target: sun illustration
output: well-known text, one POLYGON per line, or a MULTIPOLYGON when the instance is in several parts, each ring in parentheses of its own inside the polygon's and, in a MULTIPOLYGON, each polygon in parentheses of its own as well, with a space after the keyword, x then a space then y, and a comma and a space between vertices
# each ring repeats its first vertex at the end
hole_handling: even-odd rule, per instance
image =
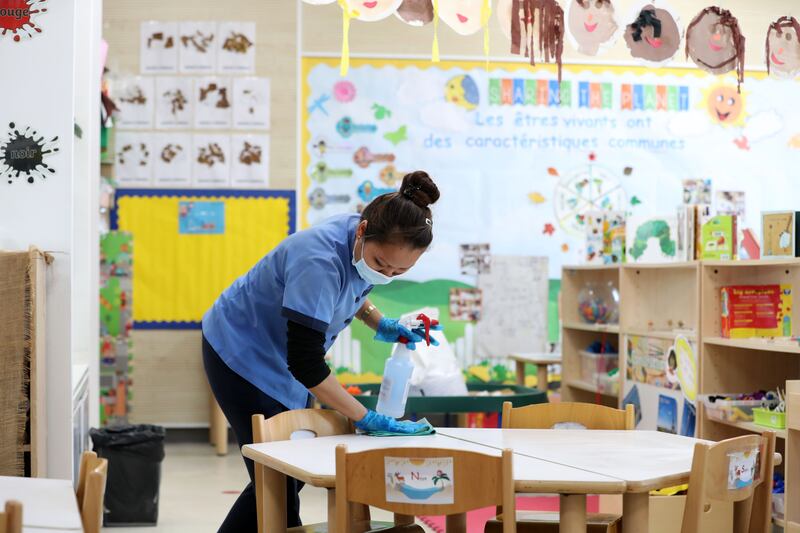
POLYGON ((728 126, 743 127, 746 121, 746 94, 743 90, 740 94, 735 85, 728 85, 723 83, 719 83, 710 86, 703 90, 703 97, 700 104, 702 108, 706 109, 712 122, 724 126, 728 126))

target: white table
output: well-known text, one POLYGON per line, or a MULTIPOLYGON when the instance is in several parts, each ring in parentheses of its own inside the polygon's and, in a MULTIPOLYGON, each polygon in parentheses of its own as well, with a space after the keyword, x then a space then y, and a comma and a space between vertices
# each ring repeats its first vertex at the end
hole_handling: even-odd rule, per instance
MULTIPOLYGON (((335 487, 335 447, 340 444, 346 444, 349 452, 398 447, 423 447, 468 450, 495 456, 500 456, 500 449, 447 436, 441 433, 432 436, 412 437, 372 437, 348 435, 247 445, 242 450, 245 456, 264 466, 263 487, 264 530, 268 532, 286 531, 285 500, 285 475, 289 475, 316 487, 331 488, 335 487)), ((585 513, 585 494, 619 494, 625 492, 625 482, 606 475, 579 469, 519 454, 514 454, 514 467, 515 491, 522 493, 560 493, 568 509, 574 508, 576 513, 569 513, 573 522, 562 522, 562 531, 586 532, 585 513), (571 502, 580 503, 582 497, 583 508, 571 502)), ((334 523, 329 514, 329 532, 334 523)))
POLYGON ((525 368, 526 364, 532 364, 537 366, 537 389, 544 391, 548 391, 548 365, 555 364, 561 364, 562 358, 560 353, 512 353, 508 357, 516 363, 516 380, 518 385, 525 385, 525 368))
POLYGON ((74 490, 71 481, 39 478, 5 477, 0 475, 0 506, 4 506, 6 501, 13 500, 21 502, 23 509, 23 525, 24 531, 34 533, 44 533, 48 530, 73 531, 82 531, 81 519, 74 490))
POLYGON ((492 447, 496 449, 511 448, 516 454, 577 468, 625 481, 626 488, 623 499, 624 522, 627 529, 641 533, 648 533, 649 501, 649 490, 688 483, 695 443, 704 441, 687 437, 652 431, 609 431, 497 429, 440 428, 441 434, 492 447))

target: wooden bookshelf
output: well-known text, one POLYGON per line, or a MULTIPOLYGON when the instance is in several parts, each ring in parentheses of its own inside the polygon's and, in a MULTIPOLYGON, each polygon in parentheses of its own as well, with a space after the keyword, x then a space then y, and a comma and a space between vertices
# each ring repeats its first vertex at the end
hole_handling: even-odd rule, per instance
POLYGON ((586 383, 581 378, 580 352, 595 341, 608 342, 620 349, 619 324, 588 324, 580 318, 578 308, 578 295, 587 283, 593 283, 600 288, 610 283, 619 290, 619 265, 581 265, 564 267, 562 271, 561 313, 562 319, 562 400, 595 403, 616 407, 621 403, 619 393, 600 392, 593 383, 586 383))
POLYGON ((785 451, 784 472, 786 480, 785 509, 785 533, 800 533, 800 505, 795 504, 800 500, 800 379, 786 382, 787 424, 787 434, 785 451), (790 506, 789 502, 794 502, 790 506))

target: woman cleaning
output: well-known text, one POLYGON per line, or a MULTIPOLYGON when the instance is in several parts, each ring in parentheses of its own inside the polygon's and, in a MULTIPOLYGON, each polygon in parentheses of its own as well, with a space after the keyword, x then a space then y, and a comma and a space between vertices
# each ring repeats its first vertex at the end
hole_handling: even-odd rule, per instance
MULTIPOLYGON (((421 424, 399 421, 366 409, 342 388, 323 358, 336 337, 355 317, 377 332, 374 339, 395 344, 401 336, 413 342, 422 342, 421 331, 410 331, 394 319, 384 317, 367 297, 374 285, 386 284, 413 267, 432 240, 432 214, 429 207, 441 196, 437 187, 426 172, 419 171, 406 175, 398 192, 376 197, 360 215, 339 215, 287 238, 223 292, 203 319, 203 362, 214 395, 231 426, 240 446, 252 443, 251 415, 259 413, 268 418, 285 410, 305 408, 310 402, 309 392, 322 403, 350 418, 360 430, 411 433, 421 430, 421 424)), ((222 532, 256 531, 257 523, 253 461, 244 459, 251 481, 241 494, 218 531, 222 532)), ((287 478, 287 515, 289 528, 300 525, 298 492, 303 484, 287 478)))

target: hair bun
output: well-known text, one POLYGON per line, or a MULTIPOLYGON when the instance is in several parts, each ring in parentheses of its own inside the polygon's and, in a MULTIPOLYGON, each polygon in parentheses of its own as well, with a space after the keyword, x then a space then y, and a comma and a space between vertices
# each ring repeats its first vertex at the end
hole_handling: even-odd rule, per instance
POLYGON ((426 209, 438 200, 440 196, 439 189, 428 174, 423 171, 414 171, 404 176, 399 192, 406 198, 410 200, 421 208, 426 209))

